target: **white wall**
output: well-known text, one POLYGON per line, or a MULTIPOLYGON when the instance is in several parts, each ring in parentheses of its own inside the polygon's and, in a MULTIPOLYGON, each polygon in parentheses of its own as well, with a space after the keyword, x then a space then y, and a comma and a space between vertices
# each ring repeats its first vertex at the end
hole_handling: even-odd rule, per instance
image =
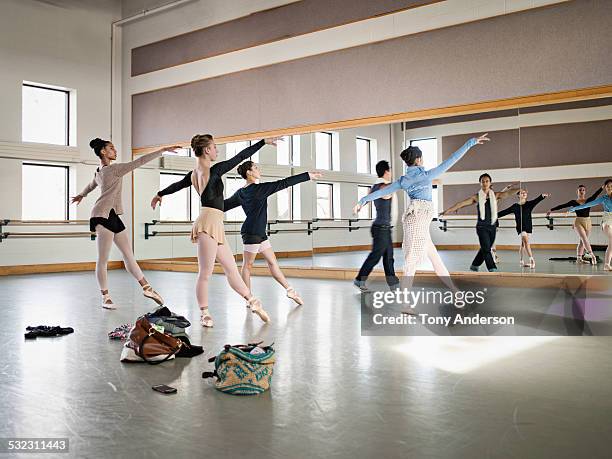
MULTIPOLYGON (((70 165, 71 171, 71 193, 81 189, 93 177, 95 157, 88 145, 90 139, 96 137, 109 138, 111 129, 110 94, 111 74, 110 70, 111 54, 110 38, 111 22, 119 18, 121 8, 119 0, 100 0, 94 9, 89 1, 87 10, 76 5, 74 1, 70 7, 58 7, 30 0, 3 0, 0 4, 0 60, 2 67, 0 74, 0 98, 2 105, 0 116, 0 196, 0 218, 21 219, 21 165, 24 159, 70 165), (76 135, 71 148, 21 143, 21 85, 24 80, 68 88, 76 92, 76 135)), ((95 243, 88 238, 76 239, 7 239, 0 244, 0 265, 10 265, 90 261, 96 258, 95 243)), ((97 196, 97 191, 89 196, 71 217, 88 220, 90 209, 97 196)), ((46 231, 44 227, 17 228, 8 226, 3 231, 46 231)), ((65 231, 88 231, 87 225, 65 231)), ((120 259, 118 252, 112 252, 112 259, 120 259)), ((35 190, 42 193, 46 190, 35 190)))

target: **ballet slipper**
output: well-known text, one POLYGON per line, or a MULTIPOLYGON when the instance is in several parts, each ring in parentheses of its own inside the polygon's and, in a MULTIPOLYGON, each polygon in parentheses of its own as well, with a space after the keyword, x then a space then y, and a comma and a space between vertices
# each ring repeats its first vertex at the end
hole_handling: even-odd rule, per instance
POLYGON ((203 327, 207 328, 211 328, 215 325, 214 324, 212 317, 210 316, 208 308, 204 309, 201 309, 201 312, 200 323, 203 327))
POLYGON ((101 306, 103 307, 101 308, 112 310, 117 309, 117 305, 113 302, 109 294, 107 293, 108 294, 103 294, 102 302, 101 306))

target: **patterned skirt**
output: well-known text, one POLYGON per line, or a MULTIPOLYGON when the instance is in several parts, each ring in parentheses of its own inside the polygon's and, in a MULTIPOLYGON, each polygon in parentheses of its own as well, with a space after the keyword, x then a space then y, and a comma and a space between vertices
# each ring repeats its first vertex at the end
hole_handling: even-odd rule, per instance
POLYGON ((433 217, 433 202, 425 200, 412 200, 404 213, 402 218, 403 226, 403 241, 402 248, 405 260, 404 275, 413 276, 416 270, 416 267, 424 258, 426 246, 430 239, 430 223, 433 217))

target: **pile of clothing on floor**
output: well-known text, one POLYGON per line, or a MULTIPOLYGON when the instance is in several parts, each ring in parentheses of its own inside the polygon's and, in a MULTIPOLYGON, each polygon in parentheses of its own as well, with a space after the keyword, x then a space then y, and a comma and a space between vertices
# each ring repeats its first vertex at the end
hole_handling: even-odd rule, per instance
POLYGON ((38 337, 52 337, 61 336, 73 333, 74 329, 72 327, 50 326, 41 325, 37 326, 30 326, 26 327, 25 339, 35 339, 38 337))
POLYGON ((116 328, 108 334, 110 339, 117 339, 125 341, 120 358, 121 362, 146 362, 152 364, 157 364, 177 357, 190 358, 204 353, 203 347, 191 344, 189 337, 185 330, 192 324, 184 317, 176 314, 165 306, 160 307, 138 318, 134 324, 124 324, 116 328))

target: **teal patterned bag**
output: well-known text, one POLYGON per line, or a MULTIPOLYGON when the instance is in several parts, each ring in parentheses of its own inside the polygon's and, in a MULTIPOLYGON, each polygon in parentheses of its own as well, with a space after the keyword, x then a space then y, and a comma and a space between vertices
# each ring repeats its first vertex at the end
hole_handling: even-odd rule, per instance
POLYGON ((262 393, 270 388, 275 360, 275 352, 272 345, 263 347, 258 343, 244 345, 226 345, 219 355, 210 359, 209 362, 215 362, 215 372, 204 372, 201 377, 205 378, 216 377, 215 386, 219 391, 234 395, 254 395, 262 393), (256 353, 251 353, 254 349, 256 353))

